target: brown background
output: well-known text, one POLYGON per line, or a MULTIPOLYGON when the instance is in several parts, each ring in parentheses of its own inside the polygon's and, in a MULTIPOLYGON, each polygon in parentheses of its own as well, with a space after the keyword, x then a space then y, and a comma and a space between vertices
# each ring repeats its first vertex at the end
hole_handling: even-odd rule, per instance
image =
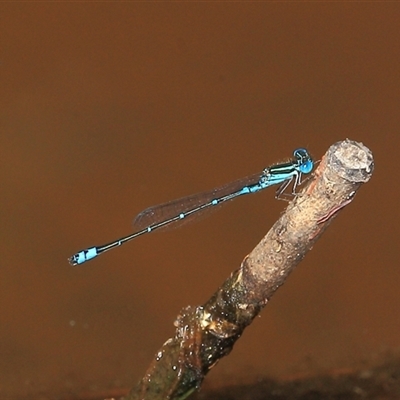
POLYGON ((0 211, 0 392, 3 398, 41 392, 59 394, 72 390, 106 390, 117 386, 128 387, 140 378, 158 348, 173 332, 173 321, 182 306, 202 304, 264 235, 286 205, 273 199, 273 189, 238 200, 201 222, 142 238, 76 269, 69 266, 66 257, 86 246, 105 243, 131 231, 130 221, 142 208, 217 186, 255 172, 292 154, 294 147, 307 147, 318 160, 333 142, 347 138, 363 142, 374 152, 376 168, 373 178, 341 214, 227 357, 209 374, 208 383, 226 383, 260 375, 280 376, 298 371, 354 365, 397 349, 400 344, 400 276, 398 258, 399 208, 400 5, 395 3, 147 3, 4 3, 0 5, 0 163, 1 206, 0 211))

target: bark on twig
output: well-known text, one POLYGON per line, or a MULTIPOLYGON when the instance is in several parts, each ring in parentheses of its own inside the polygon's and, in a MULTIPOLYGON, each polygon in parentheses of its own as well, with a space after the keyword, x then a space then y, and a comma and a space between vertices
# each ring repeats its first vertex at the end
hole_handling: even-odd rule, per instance
POLYGON ((241 267, 232 274, 209 300, 202 306, 183 308, 175 323, 176 329, 174 337, 166 341, 155 357, 145 375, 123 400, 138 400, 185 399, 199 387, 208 371, 224 356, 230 352, 237 339, 267 303, 279 286, 283 284, 290 273, 304 257, 341 209, 350 203, 361 185, 370 179, 374 166, 372 154, 363 144, 346 139, 331 146, 314 173, 314 177, 305 188, 289 205, 284 213, 257 246, 243 261, 241 267))

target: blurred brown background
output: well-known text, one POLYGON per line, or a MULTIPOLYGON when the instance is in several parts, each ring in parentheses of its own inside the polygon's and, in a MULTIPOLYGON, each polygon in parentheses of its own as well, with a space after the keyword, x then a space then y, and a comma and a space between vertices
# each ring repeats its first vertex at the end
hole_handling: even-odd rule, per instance
POLYGON ((376 168, 371 182, 361 189, 353 203, 345 209, 233 349, 206 379, 213 385, 261 375, 281 376, 304 370, 317 370, 353 365, 397 349, 400 344, 400 276, 397 252, 399 225, 398 196, 400 99, 400 5, 395 3, 124 3, 1 3, 0 8, 0 163, 1 206, 0 211, 0 393, 4 399, 43 392, 60 396, 69 391, 98 391, 130 386, 141 377, 158 348, 173 332, 173 322, 182 306, 202 304, 251 251, 287 205, 274 199, 274 189, 239 199, 203 221, 163 233, 148 235, 76 269, 68 265, 67 257, 84 247, 106 243, 130 232, 132 217, 148 206, 211 188, 261 170, 266 166, 290 156, 296 147, 307 147, 318 160, 333 142, 347 138, 362 142, 374 152, 376 168))

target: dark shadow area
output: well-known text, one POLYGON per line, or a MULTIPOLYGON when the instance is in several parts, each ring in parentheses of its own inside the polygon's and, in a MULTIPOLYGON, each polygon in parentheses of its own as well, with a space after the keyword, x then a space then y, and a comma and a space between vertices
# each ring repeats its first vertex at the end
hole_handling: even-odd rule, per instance
MULTIPOLYGON (((281 380, 277 380, 266 378, 259 378, 257 382, 223 386, 216 388, 207 388, 207 383, 202 390, 188 399, 195 400, 306 400, 313 400, 372 399, 377 400, 398 399, 400 395, 400 357, 396 355, 387 355, 386 360, 363 366, 359 368, 346 368, 334 370, 315 375, 291 376, 281 380)), ((30 400, 34 399, 47 400, 92 400, 117 399, 127 393, 129 389, 119 388, 100 393, 95 390, 83 390, 79 393, 68 393, 60 394, 55 397, 35 392, 32 396, 28 394, 15 400, 30 400)))
POLYGON ((200 393, 193 399, 200 400, 268 400, 309 400, 330 399, 334 400, 351 399, 398 399, 400 395, 400 359, 397 358, 375 366, 371 366, 356 370, 338 370, 316 376, 288 379, 281 381, 265 379, 253 384, 232 386, 208 392, 200 393))

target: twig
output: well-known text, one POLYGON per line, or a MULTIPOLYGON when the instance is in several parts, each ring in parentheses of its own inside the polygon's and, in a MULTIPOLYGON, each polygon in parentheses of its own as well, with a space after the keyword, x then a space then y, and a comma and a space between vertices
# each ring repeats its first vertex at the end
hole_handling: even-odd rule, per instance
POLYGON ((201 306, 183 308, 175 322, 176 330, 174 337, 166 341, 155 357, 145 375, 123 400, 159 400, 163 399, 182 400, 199 388, 205 376, 216 363, 230 352, 237 339, 267 303, 277 289, 283 284, 290 273, 305 256, 326 228, 341 210, 352 201, 359 187, 370 179, 374 166, 372 154, 364 145, 350 140, 346 140, 332 145, 322 160, 311 182, 289 205, 284 213, 258 245, 243 261, 241 267, 230 276, 211 298, 208 302, 201 306))

